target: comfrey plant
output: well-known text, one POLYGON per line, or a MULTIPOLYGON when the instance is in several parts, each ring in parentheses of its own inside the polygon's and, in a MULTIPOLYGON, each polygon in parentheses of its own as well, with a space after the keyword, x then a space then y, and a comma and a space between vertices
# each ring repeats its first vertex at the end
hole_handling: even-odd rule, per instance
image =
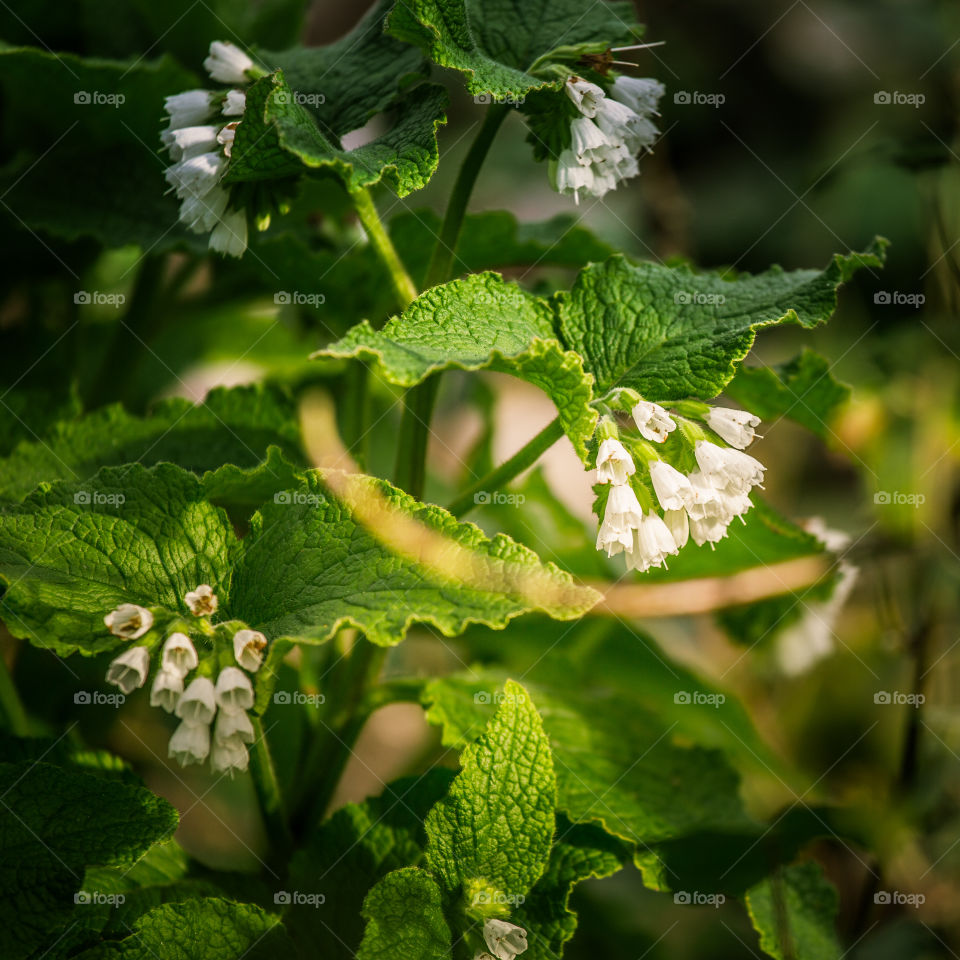
MULTIPOLYGON (((637 616, 720 613, 734 638, 764 651, 789 627, 789 670, 828 654, 830 626, 852 582, 841 539, 823 537, 764 502, 764 475, 777 485, 776 461, 755 441, 785 418, 827 423, 847 394, 811 350, 781 368, 747 361, 758 332, 783 324, 810 330, 831 318, 840 285, 862 266, 880 267, 885 244, 835 256, 823 270, 772 270, 756 276, 650 262, 614 249, 571 216, 576 204, 618 204, 655 143, 664 83, 629 4, 548 2, 543 16, 459 0, 383 0, 348 36, 327 47, 287 46, 279 38, 293 8, 277 1, 250 15, 273 39, 261 49, 238 22, 233 43, 203 35, 205 80, 173 61, 65 59, 89 90, 127 90, 125 110, 92 114, 89 137, 130 157, 130 223, 117 212, 91 220, 100 277, 121 262, 137 276, 114 343, 98 345, 102 377, 77 360, 78 392, 24 435, 0 467, 0 614, 22 660, 0 683, 0 713, 6 722, 0 793, 13 818, 0 829, 0 859, 8 868, 0 957, 167 958, 303 957, 543 960, 561 957, 578 924, 568 900, 577 883, 634 866, 668 909, 691 889, 729 900, 755 953, 809 960, 840 956, 829 884, 805 848, 812 836, 747 811, 738 784, 769 751, 736 699, 672 660, 638 624, 637 616), (509 210, 469 214, 469 198, 503 122, 523 124, 533 149, 532 181, 570 198, 570 216, 521 227, 509 210), (514 378, 552 403, 556 416, 502 463, 494 456, 490 370, 514 378), (449 97, 438 79, 466 85, 474 132, 442 217, 407 200, 434 177, 449 97), (357 770, 376 768, 360 734, 398 703, 440 733, 396 746, 390 782, 359 790, 357 770), (562 439, 569 473, 595 471, 595 526, 564 506, 535 462, 562 439), (202 403, 158 398, 204 362, 262 363, 263 383, 213 389, 202 403), (222 822, 242 871, 202 867, 212 818, 222 822), (37 698, 16 689, 39 663, 59 681, 37 698), (464 451, 450 417, 484 422, 476 444, 464 451), (170 162, 162 177, 143 144, 158 132, 170 162), (105 751, 131 748, 130 765, 105 751)), ((62 84, 63 64, 41 51, 9 48, 0 57, 22 58, 62 84)))

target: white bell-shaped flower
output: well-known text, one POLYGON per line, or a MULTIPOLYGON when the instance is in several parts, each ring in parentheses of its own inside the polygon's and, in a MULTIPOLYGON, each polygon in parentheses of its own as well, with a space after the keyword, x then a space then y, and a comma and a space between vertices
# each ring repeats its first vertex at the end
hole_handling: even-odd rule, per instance
POLYGON ((251 683, 246 674, 236 667, 223 668, 218 676, 215 689, 217 705, 223 710, 229 712, 249 710, 254 704, 254 695, 251 683))
POLYGON ((224 215, 219 223, 212 231, 209 242, 209 248, 214 251, 238 258, 242 256, 246 249, 248 241, 248 230, 246 213, 242 210, 231 210, 224 215))
POLYGON ((167 168, 164 175, 168 182, 174 189, 178 197, 182 200, 189 196, 203 196, 217 185, 225 170, 226 159, 219 152, 205 152, 181 161, 167 168))
POLYGON ((169 741, 168 756, 176 760, 183 766, 193 763, 202 763, 210 753, 210 731, 209 724, 203 723, 190 723, 185 720, 180 723, 169 741))
POLYGON ((110 663, 106 676, 106 681, 118 687, 125 694, 130 694, 133 690, 142 686, 146 680, 149 670, 150 657, 147 648, 140 646, 127 649, 110 663))
POLYGON ((679 551, 687 542, 689 535, 689 521, 687 511, 681 508, 680 510, 666 510, 664 514, 664 521, 670 532, 679 551))
POLYGON ((233 122, 226 125, 217 133, 216 142, 221 145, 225 156, 229 158, 232 153, 232 149, 237 127, 237 122, 233 122))
POLYGON ((227 774, 232 777, 235 773, 247 771, 249 762, 249 754, 246 745, 236 737, 223 740, 214 737, 211 755, 211 768, 214 773, 227 774))
POLYGON ((150 706, 159 707, 173 714, 184 688, 183 676, 178 672, 164 668, 157 672, 151 689, 150 706))
POLYGON ((138 639, 146 633, 153 625, 153 615, 148 609, 134 604, 125 603, 120 605, 104 617, 104 623, 113 635, 127 639, 138 639))
POLYGON ((600 443, 596 461, 597 479, 598 483, 609 483, 620 485, 627 483, 628 477, 635 473, 636 468, 632 457, 620 441, 612 437, 607 437, 600 443))
POLYGON ((165 109, 170 118, 169 125, 170 130, 202 124, 210 118, 214 111, 212 103, 212 95, 210 91, 196 89, 165 97, 165 109))
POLYGON ((606 99, 603 89, 597 85, 578 77, 570 77, 565 84, 564 88, 567 95, 582 114, 589 118, 596 116, 598 105, 606 99))
POLYGON ((218 608, 218 599, 211 586, 207 584, 201 584, 195 589, 188 592, 183 599, 194 616, 211 616, 218 608))
POLYGON ((724 440, 732 446, 742 450, 751 444, 756 435, 755 429, 760 423, 760 418, 746 411, 723 407, 711 407, 705 416, 705 420, 708 426, 724 440))
POLYGON ((218 185, 201 195, 185 197, 181 203, 179 218, 188 228, 197 233, 206 233, 212 231, 218 224, 226 209, 229 199, 229 192, 218 185))
POLYGON ((252 59, 238 47, 230 42, 214 41, 210 44, 209 55, 204 61, 203 66, 214 80, 228 84, 242 84, 249 81, 246 71, 254 66, 252 59))
POLYGON ((654 490, 661 505, 666 510, 671 511, 681 510, 692 496, 692 490, 690 482, 686 476, 671 465, 663 461, 657 460, 649 462, 649 471, 654 490))
POLYGON ((176 129, 169 132, 169 137, 165 134, 163 138, 168 147, 171 157, 176 161, 192 158, 206 152, 216 151, 218 143, 218 127, 211 125, 199 125, 176 129))
POLYGON ((525 951, 528 947, 526 930, 515 924, 495 918, 490 918, 484 921, 483 936, 488 948, 493 956, 501 960, 511 960, 525 951))
POLYGON ((226 95, 221 111, 224 116, 243 116, 246 104, 246 95, 244 91, 240 90, 229 90, 226 95))
POLYGON ((554 167, 553 180, 554 189, 562 195, 572 195, 578 205, 580 191, 592 191, 594 184, 594 175, 591 167, 581 164, 572 150, 568 148, 562 151, 554 167))
POLYGON ((571 122, 571 149, 580 164, 588 164, 594 160, 599 159, 610 147, 610 142, 593 121, 586 117, 580 117, 571 122))
POLYGON ((206 677, 197 677, 190 684, 181 696, 176 707, 176 715, 188 723, 195 725, 209 725, 212 721, 216 712, 217 703, 214 686, 211 680, 206 677))
POLYGON ((175 632, 166 639, 161 653, 161 666, 163 670, 176 674, 182 679, 198 665, 198 655, 192 642, 186 634, 179 632, 175 632))
POLYGON ((263 663, 263 653, 268 643, 263 633, 248 629, 240 629, 233 637, 234 656, 238 664, 249 672, 256 672, 263 663))
POLYGON ((726 537, 728 522, 721 517, 713 516, 708 516, 701 518, 691 518, 689 522, 690 528, 690 535, 699 547, 708 542, 712 545, 726 537))
POLYGON ((624 104, 636 113, 642 116, 656 115, 659 101, 665 92, 665 88, 661 82, 653 78, 636 78, 625 76, 618 76, 614 82, 610 92, 610 97, 624 104))
POLYGON ((725 489, 731 493, 748 493, 753 486, 762 484, 765 469, 764 465, 752 457, 736 449, 720 447, 708 441, 697 441, 695 445, 695 455, 700 469, 711 484, 720 489, 725 489))
POLYGON ((245 743, 253 743, 255 736, 251 720, 245 711, 229 711, 221 710, 217 716, 214 734, 215 740, 224 740, 235 738, 245 743))
POLYGON ((658 514, 651 512, 644 517, 637 530, 634 550, 627 555, 627 568, 642 572, 651 567, 663 565, 669 555, 675 555, 679 549, 668 527, 658 514))
POLYGON ((664 408, 655 403, 641 400, 632 408, 632 415, 638 429, 643 437, 652 442, 664 442, 672 431, 676 429, 676 424, 664 408))

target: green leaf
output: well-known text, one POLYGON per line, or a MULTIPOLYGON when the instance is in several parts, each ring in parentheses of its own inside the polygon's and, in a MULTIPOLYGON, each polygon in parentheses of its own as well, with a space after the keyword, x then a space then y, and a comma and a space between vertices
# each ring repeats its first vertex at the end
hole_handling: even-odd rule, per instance
POLYGON ((198 960, 274 960, 278 957, 292 956, 294 948, 278 918, 251 904, 237 903, 223 899, 207 898, 163 904, 147 912, 136 921, 133 934, 120 941, 109 941, 79 955, 81 960, 154 960, 170 958, 198 960))
POLYGON ((630 857, 630 848, 594 826, 572 824, 562 815, 557 818, 557 837, 546 869, 522 904, 513 912, 512 921, 528 929, 529 946, 524 955, 525 960, 558 960, 562 955, 565 944, 574 936, 578 917, 569 907, 569 899, 575 885, 585 879, 607 877, 618 871, 630 857))
POLYGON ((364 903, 362 914, 367 923, 366 932, 356 956, 357 960, 395 960, 400 957, 418 958, 418 960, 450 960, 452 947, 450 931, 441 908, 441 891, 436 882, 426 873, 413 866, 388 873, 371 889, 364 903))
POLYGON ((289 86, 314 117, 320 129, 329 140, 335 141, 352 131, 363 127, 370 118, 392 106, 413 74, 424 74, 426 65, 421 54, 409 45, 401 43, 384 33, 384 18, 395 0, 380 0, 349 33, 335 42, 321 47, 296 47, 278 52, 260 51, 258 58, 273 68, 282 70, 289 86))
POLYGON ((426 821, 428 867, 452 894, 462 893, 468 909, 477 903, 498 904, 525 896, 543 872, 550 853, 554 829, 557 784, 549 744, 531 697, 521 685, 508 680, 504 688, 502 703, 481 736, 462 751, 460 771, 446 797, 433 808, 426 821))
POLYGON ((436 129, 446 121, 447 94, 443 88, 435 84, 422 84, 409 91, 396 106, 393 123, 388 130, 369 143, 349 151, 341 149, 336 141, 322 131, 313 116, 298 100, 279 70, 254 82, 248 89, 243 121, 239 124, 225 181, 236 182, 284 178, 311 170, 331 172, 341 178, 348 189, 353 191, 384 182, 399 196, 404 196, 426 185, 439 163, 436 129))
POLYGON ((391 871, 418 864, 426 843, 423 823, 430 809, 446 792, 453 777, 452 771, 437 768, 420 777, 403 779, 388 786, 380 796, 358 804, 348 804, 320 825, 291 861, 289 885, 301 893, 319 892, 326 896, 322 912, 309 905, 290 906, 283 919, 295 940, 326 960, 351 960, 362 939, 363 929, 361 910, 364 899, 371 887, 391 871), (330 926, 329 917, 336 916, 336 930, 330 926))
POLYGON ((809 349, 805 349, 789 363, 776 367, 755 367, 741 365, 732 381, 727 384, 725 393, 766 422, 781 417, 789 417, 826 440, 831 433, 831 425, 839 409, 848 401, 851 388, 832 377, 829 361, 809 349))
MULTIPOLYGON (((146 466, 168 460, 194 472, 213 471, 228 463, 235 470, 260 466, 269 445, 274 443, 299 464, 305 461, 294 399, 282 389, 258 386, 213 389, 202 404, 195 405, 179 397, 159 402, 147 417, 136 417, 117 404, 58 424, 40 440, 20 444, 9 458, 0 463, 0 498, 19 500, 43 481, 67 480, 82 484, 101 467, 138 462, 146 466)), ((232 473, 211 477, 210 484, 224 498, 229 484, 236 488, 239 479, 232 473)), ((280 461, 275 457, 260 470, 274 472, 289 483, 289 471, 280 474, 280 461)))
MULTIPOLYGON (((604 260, 614 252, 613 248, 596 237, 573 215, 560 214, 544 222, 520 223, 510 211, 485 211, 466 215, 457 243, 454 264, 458 273, 470 273, 512 267, 525 267, 531 270, 536 267, 556 266, 580 269, 585 262, 604 260)), ((400 214, 389 222, 390 235, 415 281, 423 287, 431 254, 441 227, 441 217, 429 208, 400 214)))
MULTIPOLYGON (((739 778, 718 751, 684 746, 672 739, 673 728, 626 697, 567 686, 556 690, 530 683, 530 690, 538 705, 554 757, 560 809, 576 822, 595 823, 614 835, 638 844, 647 844, 709 828, 729 829, 750 824, 738 795, 739 778)), ((443 726, 443 743, 450 746, 466 744, 482 728, 503 676, 494 671, 478 671, 432 681, 424 693, 428 721, 443 726)))
POLYGON ((406 0, 395 5, 387 21, 387 31, 399 39, 418 46, 435 64, 464 72, 467 89, 474 94, 487 93, 504 98, 521 97, 528 92, 555 84, 552 80, 528 72, 537 60, 549 60, 548 54, 563 45, 597 43, 600 49, 629 41, 639 34, 631 4, 601 2, 585 5, 575 0, 536 0, 529 2, 508 0, 406 0))
POLYGON ((452 368, 468 370, 489 369, 507 373, 540 387, 556 404, 561 421, 577 452, 587 461, 586 441, 593 433, 597 415, 589 405, 592 399, 592 379, 584 373, 581 360, 574 352, 564 351, 557 341, 548 304, 490 272, 434 287, 422 294, 400 315, 391 319, 379 332, 364 320, 343 338, 313 356, 370 360, 380 374, 391 382, 409 388, 433 373, 452 368))
POLYGON ((488 539, 474 524, 457 522, 445 509, 420 503, 385 481, 359 475, 314 471, 297 488, 279 495, 253 516, 241 559, 233 574, 229 614, 264 632, 272 641, 283 636, 301 642, 325 643, 342 626, 353 625, 375 643, 388 646, 400 642, 411 623, 429 623, 449 637, 475 621, 499 628, 522 613, 540 609, 559 619, 574 619, 597 602, 594 590, 575 585, 570 577, 505 536, 488 539))
POLYGON ((819 865, 811 861, 780 870, 748 892, 746 902, 752 921, 760 936, 760 946, 770 956, 780 960, 839 960, 845 953, 839 943, 835 928, 837 909, 837 893, 825 878, 819 865))
POLYGON ((684 267, 668 267, 651 263, 632 264, 618 254, 603 263, 590 265, 581 273, 570 292, 556 297, 560 335, 565 345, 583 356, 585 368, 595 376, 600 393, 615 387, 632 387, 650 400, 663 402, 691 397, 709 399, 717 395, 735 375, 737 362, 746 357, 760 327, 793 322, 810 329, 826 321, 836 307, 838 286, 850 278, 859 267, 882 267, 886 241, 877 239, 864 254, 836 255, 825 271, 805 270, 786 272, 776 267, 756 276, 744 275, 730 281, 715 273, 697 274, 684 267))
POLYGON ((12 634, 65 656, 77 650, 89 655, 114 648, 124 642, 110 633, 103 622, 103 616, 123 601, 185 612, 184 595, 201 583, 211 584, 225 605, 229 594, 229 559, 237 541, 225 514, 205 501, 200 480, 170 463, 147 469, 135 464, 124 467, 105 467, 84 484, 60 482, 38 489, 21 503, 0 509, 0 579, 7 587, 0 604, 0 614, 12 634))
POLYGON ((171 835, 177 824, 177 813, 168 803, 140 787, 43 762, 0 764, 0 794, 3 798, 0 813, 0 953, 10 960, 28 956, 44 945, 51 946, 74 912, 91 908, 82 896, 74 903, 87 865, 132 865, 151 843, 171 835))

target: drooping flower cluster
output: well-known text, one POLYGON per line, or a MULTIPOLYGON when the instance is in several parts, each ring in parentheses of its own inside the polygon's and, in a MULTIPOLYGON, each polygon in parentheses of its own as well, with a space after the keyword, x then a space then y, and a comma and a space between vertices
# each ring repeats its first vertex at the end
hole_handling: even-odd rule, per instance
POLYGON ((502 919, 490 918, 484 921, 483 936, 489 952, 481 950, 475 954, 474 960, 512 960, 526 950, 528 946, 526 929, 502 919))
POLYGON ((570 146, 563 149, 552 168, 552 184, 559 193, 572 196, 578 204, 581 191, 599 199, 623 181, 639 174, 637 154, 651 150, 659 132, 650 118, 657 115, 657 104, 665 89, 660 82, 650 78, 617 77, 607 94, 600 86, 573 75, 563 86, 580 115, 570 123, 570 146))
POLYGON ((170 120, 160 137, 174 162, 165 172, 165 177, 181 201, 180 220, 194 233, 210 233, 209 246, 211 250, 237 257, 242 255, 247 245, 247 215, 245 209, 232 207, 230 192, 220 184, 228 166, 238 122, 245 110, 245 92, 239 88, 251 81, 255 67, 249 56, 232 44, 215 40, 203 65, 213 79, 234 87, 224 93, 198 89, 167 97, 164 103, 170 120))
MULTIPOLYGON (((155 672, 150 695, 150 704, 177 716, 181 721, 169 741, 169 756, 184 765, 204 762, 209 756, 213 772, 232 774, 247 769, 249 759, 247 745, 254 741, 254 729, 248 713, 254 702, 253 686, 246 672, 254 673, 260 668, 267 642, 263 634, 246 628, 237 630, 232 637, 232 660, 239 666, 223 665, 226 656, 215 647, 202 661, 192 638, 180 630, 174 630, 165 637, 151 631, 155 618, 151 610, 132 604, 123 604, 105 616, 104 622, 115 636, 143 642, 124 651, 111 662, 105 678, 127 695, 145 685, 150 671, 151 652, 160 647, 159 667, 155 672), (188 674, 197 671, 188 684, 188 674)), ((205 620, 217 611, 218 599, 210 585, 202 584, 183 597, 187 606, 200 625, 195 633, 207 640, 217 632, 205 620)))
MULTIPOLYGON (((697 468, 685 474, 654 453, 644 455, 652 498, 644 485, 638 487, 651 509, 643 508, 631 477, 636 475, 635 459, 620 440, 609 435, 611 426, 599 446, 596 463, 598 483, 610 485, 596 549, 605 550, 610 557, 624 552, 628 569, 643 571, 666 563, 667 557, 677 553, 691 537, 697 545, 714 544, 723 538, 732 519, 743 516, 752 506, 749 496, 752 487, 762 484, 765 466, 741 450, 753 441, 760 420, 750 413, 721 407, 706 407, 701 414, 703 420, 729 447, 712 442, 704 430, 686 420, 683 436, 690 445, 697 468)), ((630 410, 640 435, 651 444, 665 444, 678 422, 664 407, 639 399, 630 410)))

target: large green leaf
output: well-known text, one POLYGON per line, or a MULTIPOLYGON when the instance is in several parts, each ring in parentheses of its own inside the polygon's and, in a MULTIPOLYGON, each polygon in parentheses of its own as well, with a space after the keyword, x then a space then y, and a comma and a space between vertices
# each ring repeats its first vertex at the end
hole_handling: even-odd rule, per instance
POLYGON ((748 892, 747 905, 752 921, 760 936, 760 947, 775 960, 839 960, 845 953, 838 940, 835 928, 838 905, 836 891, 825 878, 819 864, 806 862, 780 870, 748 892))
POLYGON ((80 890, 85 868, 90 865, 131 865, 155 841, 170 835, 178 824, 175 808, 145 789, 111 779, 41 762, 0 764, 0 953, 9 960, 30 956, 42 946, 52 946, 74 912, 95 909, 97 905, 80 890))
POLYGON ((321 130, 312 114, 298 101, 282 70, 258 80, 248 88, 244 117, 237 130, 226 181, 235 182, 283 178, 309 171, 327 171, 340 177, 349 190, 356 190, 384 182, 400 197, 425 186, 438 165, 437 128, 445 122, 446 92, 437 84, 422 84, 409 91, 396 106, 392 126, 374 140, 350 151, 343 150, 335 138, 321 130))
POLYGON ((269 444, 280 446, 286 454, 302 464, 304 458, 295 402, 284 390, 259 386, 214 389, 201 405, 178 398, 160 401, 147 417, 134 417, 117 404, 59 424, 40 440, 20 444, 9 458, 0 463, 0 499, 21 499, 42 481, 68 480, 83 484, 101 467, 138 462, 146 466, 166 460, 198 473, 216 469, 227 463, 241 469, 260 465, 269 444))
POLYGON ((367 923, 366 932, 356 956, 357 960, 395 960, 400 957, 418 958, 418 960, 451 960, 451 935, 441 907, 441 891, 436 882, 426 873, 413 866, 390 872, 372 888, 363 905, 363 916, 367 923))
POLYGON ((581 359, 575 352, 563 350, 555 336, 549 304, 492 273, 483 273, 435 287, 422 294, 399 316, 393 318, 378 332, 365 321, 353 328, 345 337, 313 356, 320 357, 360 358, 372 361, 376 369, 389 381, 409 388, 433 373, 452 368, 471 370, 490 369, 510 374, 542 388, 556 404, 562 425, 582 458, 587 459, 586 442, 592 434, 597 415, 589 405, 592 398, 592 379, 584 374, 581 359))
POLYGON ((774 368, 741 365, 733 379, 726 385, 725 392, 744 407, 766 421, 781 417, 789 417, 825 439, 829 436, 831 424, 840 409, 849 398, 850 388, 833 377, 829 363, 823 356, 805 348, 798 356, 788 363, 774 368))
POLYGON ((585 268, 569 293, 557 295, 559 331, 565 346, 583 356, 585 368, 595 376, 600 393, 615 387, 634 387, 649 400, 663 402, 691 397, 706 399, 716 396, 734 376, 737 363, 747 355, 760 327, 793 322, 809 328, 825 322, 836 307, 838 286, 850 278, 859 267, 881 267, 886 241, 876 240, 864 254, 835 255, 827 269, 785 272, 777 266, 757 276, 744 275, 730 281, 715 273, 697 274, 686 268, 670 268, 654 263, 632 264, 620 255, 585 268))
POLYGON ((396 101, 401 88, 411 75, 423 73, 425 69, 424 59, 418 50, 385 34, 383 29, 385 16, 395 0, 379 0, 354 29, 336 42, 320 47, 297 47, 277 52, 261 51, 258 58, 275 69, 281 69, 291 89, 315 118, 320 128, 328 138, 335 141, 347 133, 362 127, 372 116, 387 109, 396 101))
POLYGON ((6 584, 0 612, 11 633, 65 656, 78 650, 89 655, 114 648, 123 642, 109 633, 103 622, 104 615, 122 602, 164 606, 173 611, 185 612, 184 595, 201 583, 211 584, 225 604, 229 589, 229 558, 237 542, 225 514, 205 501, 200 479, 169 463, 148 469, 135 465, 104 468, 83 484, 60 482, 39 488, 22 503, 0 509, 0 581, 6 584))
POLYGON ((289 880, 291 887, 302 893, 323 893, 325 898, 323 911, 309 905, 290 905, 283 919, 295 940, 326 960, 351 960, 362 939, 364 926, 361 914, 364 898, 374 884, 391 871, 418 864, 427 841, 423 824, 430 809, 447 792, 453 772, 439 767, 420 777, 403 779, 388 786, 380 796, 341 808, 315 831, 291 861, 289 880), (337 917, 335 930, 328 921, 332 914, 337 917))
POLYGON ((141 916, 136 922, 132 934, 121 941, 109 941, 79 955, 82 960, 175 960, 236 960, 241 957, 245 960, 274 960, 278 957, 293 956, 293 945, 278 918, 267 913, 257 906, 214 898, 204 898, 160 905, 141 916))
POLYGON ((468 908, 474 902, 493 904, 512 903, 525 896, 544 871, 553 839, 557 787, 549 744, 536 708, 526 690, 514 681, 506 681, 500 706, 481 736, 462 751, 461 770, 445 798, 434 807, 426 820, 427 839, 426 864, 452 894, 463 894, 468 908))
POLYGON ((570 577, 503 535, 488 539, 474 524, 457 522, 445 509, 421 503, 383 480, 331 471, 324 475, 311 471, 300 486, 279 495, 254 516, 241 559, 233 575, 229 612, 274 639, 281 637, 316 643, 327 641, 341 626, 354 625, 376 644, 397 644, 413 622, 430 623, 447 636, 457 634, 474 621, 498 628, 525 611, 540 610, 560 619, 576 618, 597 601, 595 591, 575 585, 570 577))
POLYGON ((434 63, 464 72, 467 89, 474 94, 489 93, 501 98, 516 98, 551 84, 551 80, 527 71, 536 63, 561 46, 595 43, 603 47, 629 41, 639 33, 631 4, 598 2, 584 5, 576 0, 421 0, 406 0, 396 5, 388 18, 387 29, 395 37, 418 46, 434 63))
MULTIPOLYGON (((599 694, 570 685, 557 690, 529 684, 550 741, 556 771, 560 809, 574 821, 595 823, 614 835, 638 844, 649 844, 708 828, 727 829, 751 824, 738 795, 738 777, 719 752, 674 743, 673 727, 637 705, 631 698, 599 694)), ((502 682, 502 674, 490 670, 441 678, 429 684, 424 695, 428 720, 442 726, 444 744, 465 745, 482 729, 502 682)))

